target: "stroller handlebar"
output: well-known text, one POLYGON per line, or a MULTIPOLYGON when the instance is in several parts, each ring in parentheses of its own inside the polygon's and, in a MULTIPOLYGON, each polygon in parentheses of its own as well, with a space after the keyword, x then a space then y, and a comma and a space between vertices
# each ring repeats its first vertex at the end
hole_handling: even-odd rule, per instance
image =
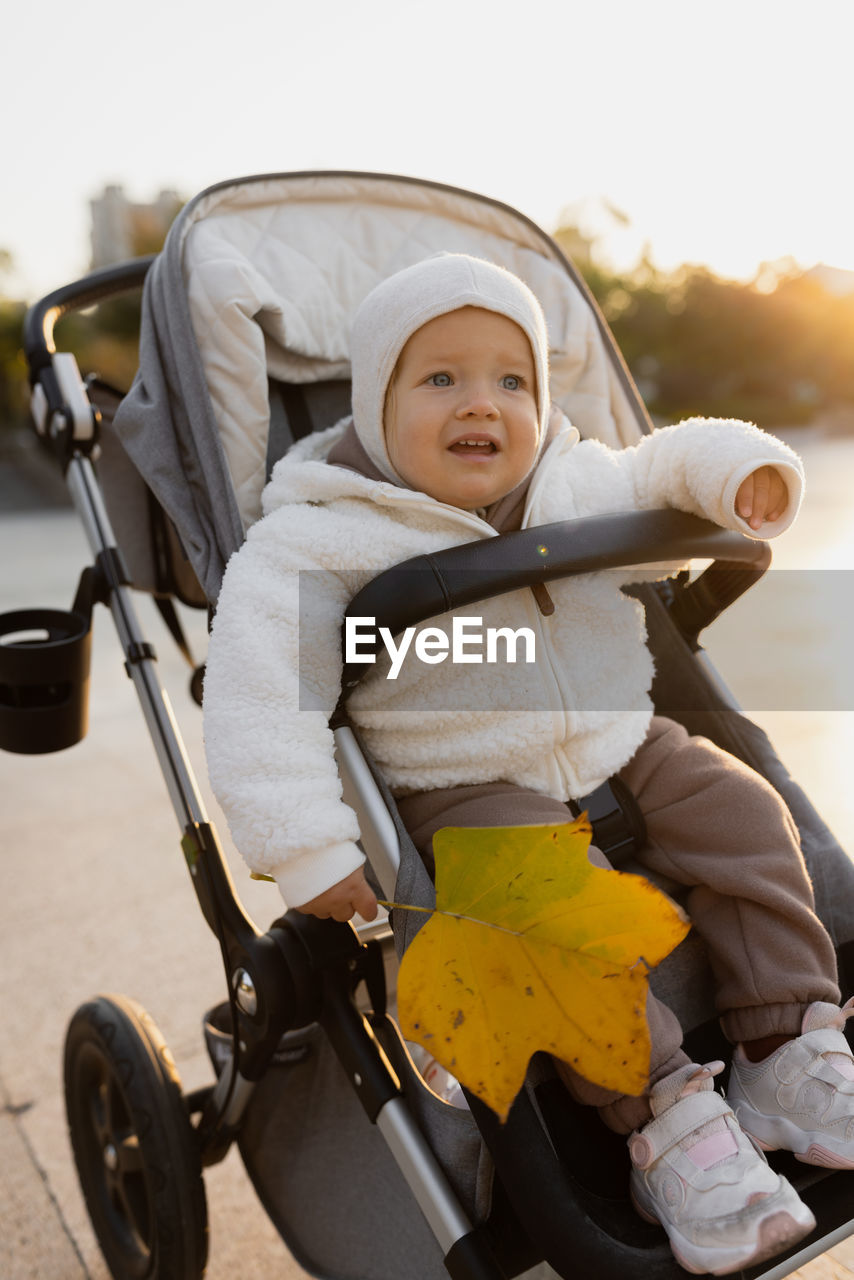
POLYGON ((124 294, 142 286, 146 275, 157 255, 149 255, 94 271, 80 279, 57 289, 33 304, 26 313, 23 332, 24 349, 32 380, 50 360, 55 351, 53 335, 55 325, 65 314, 87 308, 112 297, 124 294))
POLYGON ((715 563, 684 591, 691 593, 692 609, 674 610, 687 639, 694 640, 701 629, 763 574, 772 560, 769 545, 674 508, 610 514, 552 523, 411 558, 379 574, 354 597, 345 613, 345 626, 348 619, 372 618, 376 643, 360 636, 360 650, 372 656, 360 661, 345 662, 342 683, 345 696, 362 679, 380 650, 379 627, 387 627, 393 636, 429 618, 518 589, 562 578, 626 567, 708 558, 715 563))

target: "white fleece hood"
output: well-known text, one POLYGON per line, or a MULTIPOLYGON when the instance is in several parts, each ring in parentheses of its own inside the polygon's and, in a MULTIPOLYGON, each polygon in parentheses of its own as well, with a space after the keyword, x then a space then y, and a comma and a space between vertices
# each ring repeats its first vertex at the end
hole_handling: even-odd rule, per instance
POLYGON ((351 338, 352 404, 355 429, 366 452, 382 474, 395 483, 409 487, 393 466, 386 446, 383 417, 387 388, 404 345, 419 328, 438 316, 469 306, 496 312, 516 323, 528 337, 533 355, 537 384, 539 458, 546 437, 549 412, 548 338, 543 311, 533 293, 518 277, 488 261, 462 254, 441 253, 390 276, 365 297, 354 318, 351 338))

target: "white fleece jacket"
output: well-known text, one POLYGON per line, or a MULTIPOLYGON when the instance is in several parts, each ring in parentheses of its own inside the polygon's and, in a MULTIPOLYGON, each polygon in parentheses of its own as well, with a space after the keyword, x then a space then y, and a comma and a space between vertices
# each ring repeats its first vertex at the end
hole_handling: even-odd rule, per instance
MULTIPOLYGON (((227 567, 211 636, 205 684, 204 729, 210 778, 236 844, 252 869, 275 878, 287 903, 301 905, 348 875, 363 862, 355 814, 342 801, 328 720, 340 695, 342 615, 354 594, 377 574, 408 557, 498 535, 478 515, 323 461, 345 428, 341 425, 301 441, 278 463, 263 496, 264 513, 227 567)), ((383 656, 350 698, 349 711, 392 789, 398 793, 505 779, 563 800, 586 794, 625 764, 643 740, 651 715, 652 658, 647 648, 642 606, 620 593, 620 584, 645 576, 638 570, 590 575, 549 584, 556 612, 544 618, 527 588, 465 610, 488 626, 531 627, 536 637, 536 664, 426 665, 411 652, 395 681, 386 679, 390 663, 383 656)), ((616 452, 594 441, 583 441, 569 424, 546 450, 531 480, 522 527, 598 514, 673 505, 754 537, 774 536, 790 525, 801 502, 803 477, 800 461, 788 447, 745 422, 694 419, 656 431, 632 448, 616 452), (777 467, 788 485, 789 501, 784 517, 755 534, 735 512, 735 496, 742 479, 765 463, 777 467)), ((451 634, 449 616, 432 622, 451 634)))

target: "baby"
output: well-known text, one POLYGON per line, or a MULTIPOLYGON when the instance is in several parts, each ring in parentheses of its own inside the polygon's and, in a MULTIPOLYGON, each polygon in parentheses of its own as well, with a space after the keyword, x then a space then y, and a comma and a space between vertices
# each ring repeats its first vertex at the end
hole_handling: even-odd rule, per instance
MULTIPOLYGON (((818 919, 793 820, 774 789, 740 762, 654 713, 649 694, 653 672, 640 605, 618 589, 635 574, 590 576, 550 583, 548 599, 526 589, 477 605, 483 623, 528 628, 536 639, 536 664, 481 665, 405 661, 394 681, 381 660, 349 699, 348 709, 396 798, 402 819, 429 868, 434 834, 443 827, 554 824, 572 820, 567 804, 617 774, 636 796, 649 833, 640 864, 688 887, 688 911, 709 952, 723 1030, 736 1047, 727 1102, 712 1087, 723 1063, 690 1063, 675 1015, 650 995, 651 1062, 648 1089, 638 1098, 616 1095, 556 1064, 574 1097, 599 1108, 606 1125, 629 1136, 633 1200, 643 1216, 663 1224, 679 1263, 694 1272, 739 1270, 788 1247, 815 1226, 813 1216, 786 1180, 771 1170, 758 1148, 790 1150, 809 1163, 854 1169, 854 1062, 841 1028, 852 1009, 840 1009, 833 945, 818 919)), ((784 444, 743 422, 694 420, 656 431, 632 448, 616 452, 580 436, 548 399, 548 338, 540 305, 520 279, 484 261, 453 254, 428 259, 383 281, 358 309, 352 333, 353 418, 299 444, 277 465, 264 496, 264 515, 227 568, 212 634, 205 687, 205 734, 210 775, 236 842, 253 869, 275 877, 287 903, 319 917, 373 919, 378 905, 363 873, 355 815, 342 801, 328 722, 341 690, 341 621, 351 597, 379 572, 411 556, 562 519, 670 505, 765 539, 788 527, 800 506, 801 462, 784 444), (300 570, 303 578, 309 642, 300 646, 300 570)))

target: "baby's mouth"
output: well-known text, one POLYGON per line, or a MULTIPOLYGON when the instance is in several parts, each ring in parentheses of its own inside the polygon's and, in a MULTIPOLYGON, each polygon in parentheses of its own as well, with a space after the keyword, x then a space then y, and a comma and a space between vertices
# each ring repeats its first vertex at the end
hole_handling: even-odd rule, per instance
POLYGON ((449 447, 449 451, 462 456, 485 456, 497 452, 497 448, 494 442, 484 439, 463 439, 455 442, 449 447))

